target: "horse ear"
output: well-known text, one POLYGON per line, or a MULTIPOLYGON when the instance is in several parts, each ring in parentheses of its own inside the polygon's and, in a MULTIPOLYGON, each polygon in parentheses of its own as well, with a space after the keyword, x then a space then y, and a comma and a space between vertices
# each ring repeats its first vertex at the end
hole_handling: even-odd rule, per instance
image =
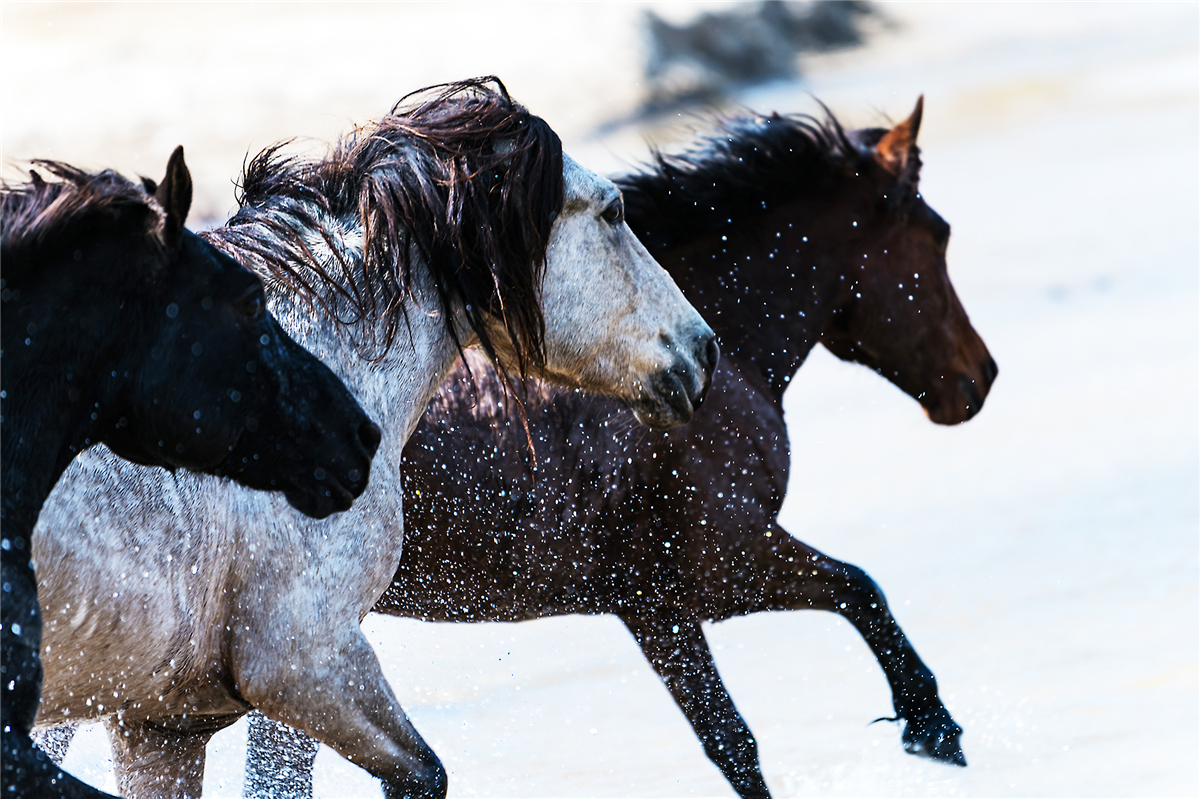
POLYGON ((903 175, 910 160, 915 153, 916 141, 923 115, 923 94, 918 99, 914 110, 908 119, 898 124, 881 138, 876 147, 877 156, 884 166, 895 175, 903 175))
POLYGON ((141 179, 144 191, 148 194, 154 196, 157 192, 158 186, 157 182, 150 178, 143 176, 139 179, 141 179))
POLYGON ((177 245, 183 231, 185 221, 192 201, 193 185, 190 173, 184 161, 183 146, 178 146, 172 154, 168 162, 166 175, 153 194, 165 213, 165 243, 171 250, 177 245))

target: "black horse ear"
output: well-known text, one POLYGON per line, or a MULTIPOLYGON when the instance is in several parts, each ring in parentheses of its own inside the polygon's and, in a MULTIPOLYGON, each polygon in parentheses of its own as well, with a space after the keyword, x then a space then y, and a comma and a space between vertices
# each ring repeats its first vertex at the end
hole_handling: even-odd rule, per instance
POLYGON ((156 189, 154 196, 165 213, 164 232, 165 243, 169 249, 174 249, 177 245, 184 229, 184 224, 192 201, 193 185, 190 173, 184 161, 183 146, 178 146, 172 154, 169 160, 165 177, 156 189))
POLYGON ((143 176, 139 179, 141 179, 144 191, 148 194, 154 196, 157 192, 158 186, 157 182, 150 178, 143 176))
POLYGON ((915 108, 910 117, 885 133, 876 146, 876 152, 879 159, 888 170, 897 176, 904 176, 912 160, 916 166, 916 141, 923 114, 923 94, 918 98, 915 108))

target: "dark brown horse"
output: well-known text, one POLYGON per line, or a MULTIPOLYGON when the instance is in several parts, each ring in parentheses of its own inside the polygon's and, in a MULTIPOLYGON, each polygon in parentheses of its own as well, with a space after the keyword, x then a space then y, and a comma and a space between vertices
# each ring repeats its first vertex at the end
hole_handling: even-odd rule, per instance
MULTIPOLYGON (((406 541, 394 582, 375 610, 436 621, 513 621, 570 613, 614 613, 623 620, 693 726, 708 755, 743 797, 768 796, 753 737, 721 683, 700 624, 764 610, 821 609, 844 615, 870 644, 892 688, 895 714, 906 722, 902 740, 909 752, 964 766, 959 728, 941 702, 934 679, 888 611, 882 592, 860 568, 830 558, 793 538, 776 523, 791 465, 781 397, 793 374, 819 340, 840 357, 869 365, 915 398, 938 424, 957 424, 978 413, 997 368, 966 317, 945 271, 949 228, 918 193, 920 103, 911 118, 894 128, 844 132, 836 122, 777 116, 735 120, 688 155, 659 158, 651 172, 622 179, 630 224, 721 336, 724 355, 705 405, 688 427, 666 433, 641 430, 619 404, 539 387, 528 413, 538 467, 530 474, 523 430, 481 359, 472 359, 477 390, 462 368, 447 382, 405 449, 406 541)), ((246 790, 253 795, 304 795, 315 749, 287 751, 289 732, 253 718, 246 790)))
POLYGON ((519 429, 498 406, 498 383, 473 393, 462 371, 440 394, 405 450, 410 531, 394 582, 375 610, 437 621, 521 620, 568 613, 617 613, 696 730, 709 757, 743 797, 767 796, 753 738, 720 681, 699 623, 760 611, 809 608, 839 612, 863 635, 886 674, 908 752, 964 766, 959 728, 940 701, 935 680, 891 615, 881 591, 861 569, 828 557, 795 539, 775 523, 787 486, 790 458, 782 408, 783 390, 818 340, 839 357, 868 365, 919 401, 935 423, 958 424, 977 414, 998 370, 955 295, 944 263, 950 229, 918 193, 920 102, 910 119, 891 129, 844 133, 837 124, 776 116, 728 122, 719 135, 684 157, 660 157, 654 170, 622 179, 630 224, 718 333, 725 354, 705 406, 689 426, 662 435, 636 429, 615 403, 557 392, 530 409, 539 468, 531 477, 520 458, 519 429), (496 447, 496 426, 512 438, 496 447))

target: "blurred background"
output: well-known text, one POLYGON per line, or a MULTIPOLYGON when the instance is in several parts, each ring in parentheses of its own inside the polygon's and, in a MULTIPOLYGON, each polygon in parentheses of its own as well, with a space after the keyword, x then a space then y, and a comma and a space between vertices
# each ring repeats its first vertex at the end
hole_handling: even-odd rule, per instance
MULTIPOLYGON (((422 85, 491 73, 560 132, 571 155, 606 174, 635 169, 654 147, 685 147, 713 112, 819 112, 819 98, 849 127, 902 120, 924 92, 922 195, 954 226, 949 262, 958 293, 1001 369, 982 414, 962 427, 939 428, 926 421, 917 405, 879 377, 816 350, 785 398, 795 465, 781 523, 804 541, 866 569, 880 583, 963 728, 967 770, 938 766, 904 754, 895 725, 866 723, 892 711, 886 683, 864 643, 832 614, 780 613, 724 622, 707 630, 725 683, 757 737, 767 782, 777 796, 1191 796, 1200 794, 1200 430, 1200 202, 1200 8, 1194 3, 733 4, 729 3, 79 4, 5 2, 0 8, 0 140, 6 179, 21 179, 21 161, 42 156, 159 178, 171 149, 182 142, 197 185, 192 226, 220 223, 233 207, 233 184, 246 154, 284 137, 314 149, 422 85)), ((365 623, 398 696, 450 772, 451 796, 732 796, 617 619, 573 617, 513 625, 452 626, 370 617, 365 623)), ((240 795, 245 722, 218 735, 209 751, 205 796, 240 795)), ((315 782, 320 797, 379 796, 373 779, 324 750, 315 782)), ((99 786, 113 789, 105 736, 93 727, 78 739, 65 765, 99 786)))

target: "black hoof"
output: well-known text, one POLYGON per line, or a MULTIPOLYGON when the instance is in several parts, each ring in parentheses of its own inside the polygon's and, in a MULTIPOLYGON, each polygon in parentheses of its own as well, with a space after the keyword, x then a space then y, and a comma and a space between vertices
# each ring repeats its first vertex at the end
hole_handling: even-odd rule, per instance
POLYGON ((965 767, 967 763, 961 747, 960 738, 963 730, 950 716, 944 707, 939 706, 936 710, 906 718, 906 726, 902 735, 902 742, 906 752, 950 765, 965 767))

